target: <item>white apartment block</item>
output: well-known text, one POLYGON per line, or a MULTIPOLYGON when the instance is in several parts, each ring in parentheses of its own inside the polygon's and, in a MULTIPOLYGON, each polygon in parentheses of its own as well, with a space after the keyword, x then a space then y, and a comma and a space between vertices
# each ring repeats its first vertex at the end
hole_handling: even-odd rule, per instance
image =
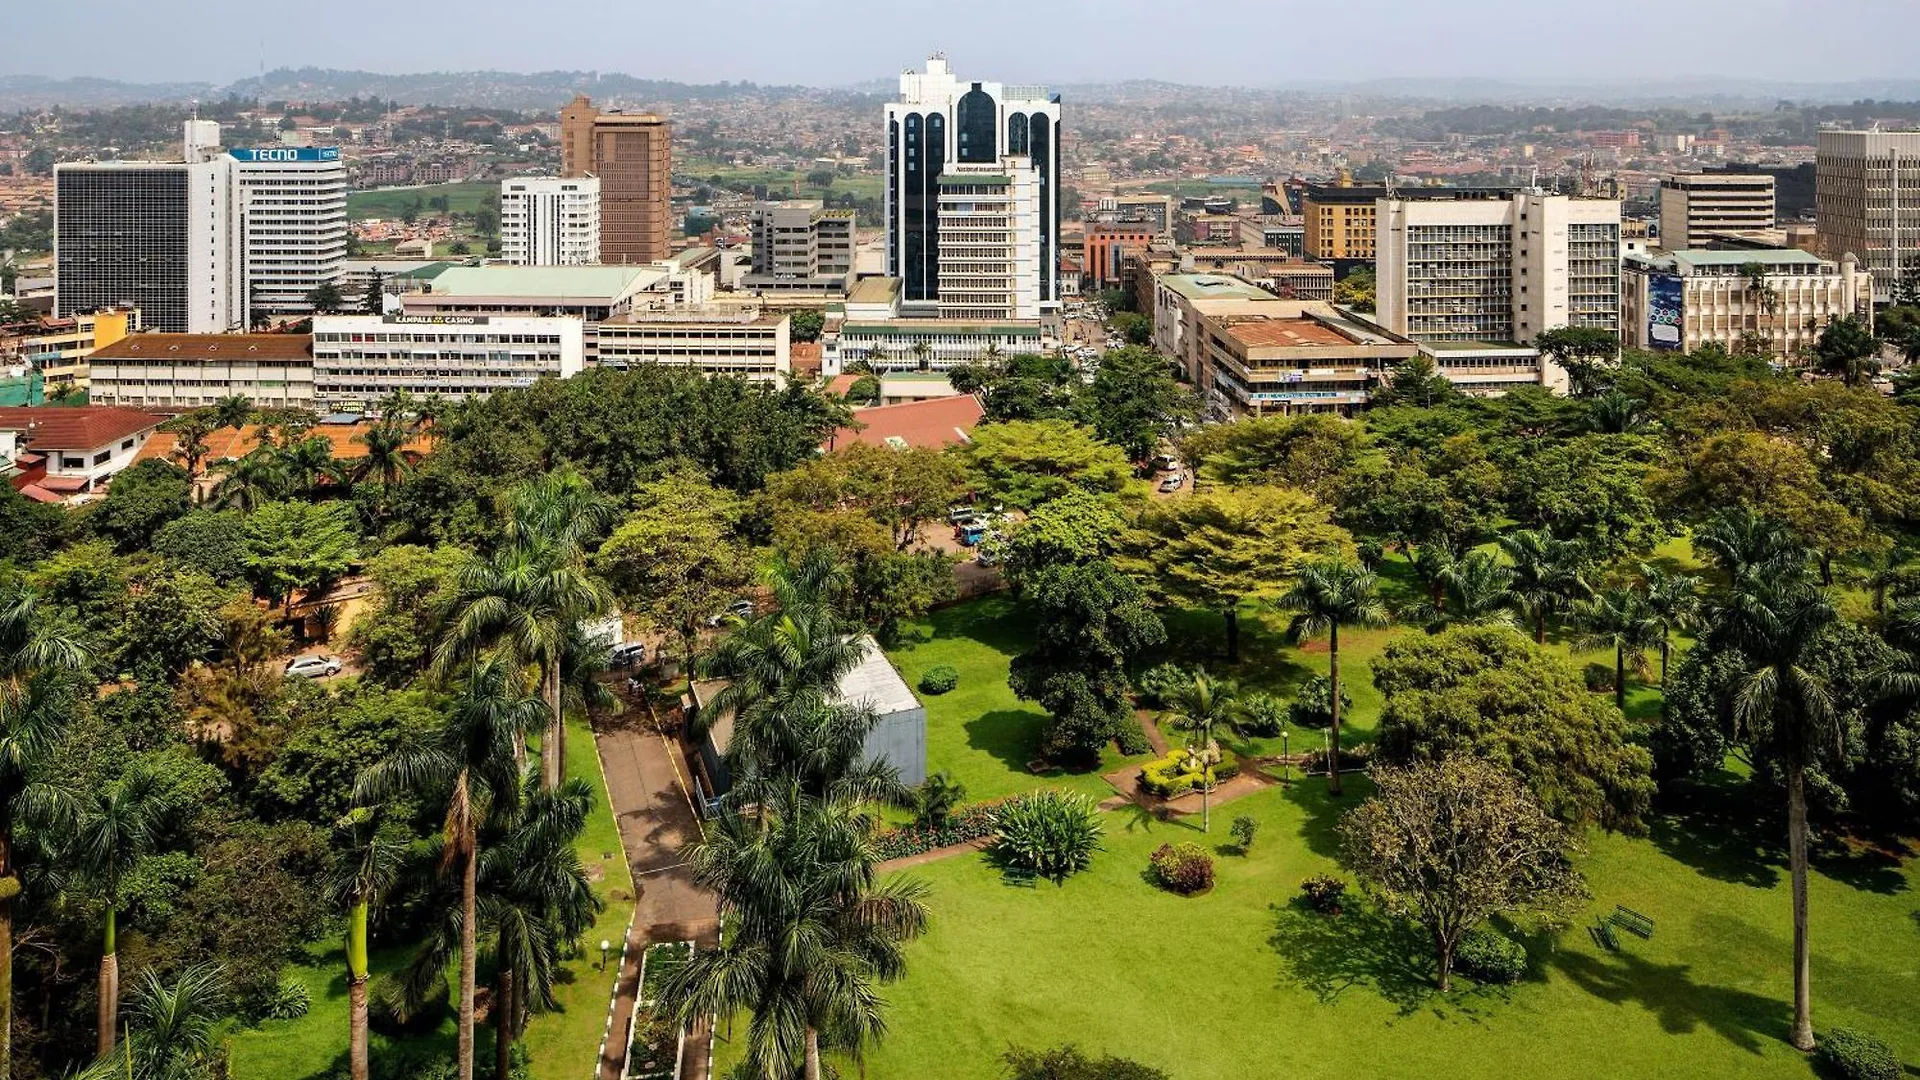
POLYGON ((547 177, 509 179, 502 182, 500 221, 503 260, 510 264, 542 266, 599 264, 600 260, 600 181, 593 176, 573 178, 547 177))
POLYGON ((1377 322, 1388 331, 1420 341, 1532 342, 1542 331, 1568 326, 1620 331, 1620 202, 1525 191, 1503 198, 1448 201, 1384 199, 1377 200, 1377 322))
POLYGON ((780 380, 791 373, 791 317, 785 314, 750 310, 699 309, 629 314, 598 323, 597 366, 625 368, 647 364, 689 368, 710 375, 729 375, 764 381, 780 380))
POLYGON ((1920 259, 1920 132, 1822 131, 1818 133, 1815 170, 1817 230, 1821 253, 1833 260, 1853 253, 1873 276, 1876 303, 1888 303, 1895 285, 1920 259))
POLYGON ((313 311, 308 296, 323 284, 340 285, 350 236, 346 204, 349 177, 336 147, 271 147, 255 149, 237 148, 229 151, 234 226, 248 316, 305 316, 313 311))
POLYGON ((957 164, 938 180, 940 294, 938 298, 938 315, 944 319, 979 320, 1031 319, 1040 317, 1041 206, 1038 176, 1031 170, 957 164))
POLYGON ((578 317, 507 317, 480 315, 315 316, 313 331, 313 355, 316 407, 324 411, 366 411, 387 394, 403 390, 413 395, 461 398, 529 386, 542 377, 568 378, 582 370, 584 362, 584 322, 578 317))
POLYGON ((1808 360, 1823 328, 1835 319, 1854 314, 1871 314, 1872 278, 1850 255, 1837 263, 1798 249, 1677 251, 1661 256, 1630 256, 1625 263, 1623 305, 1623 344, 1632 348, 1691 351, 1712 343, 1733 351, 1750 342, 1760 343, 1772 357, 1798 363, 1808 360))
POLYGON ((1712 236, 1773 231, 1776 213, 1775 182, 1774 176, 1710 173, 1672 176, 1662 179, 1659 192, 1660 248, 1670 251, 1682 251, 1700 247, 1712 236))
POLYGON ((311 337, 301 334, 196 334, 135 333, 96 350, 91 359, 90 400, 96 403, 175 413, 212 405, 229 396, 242 396, 259 408, 312 408, 316 407, 311 337))

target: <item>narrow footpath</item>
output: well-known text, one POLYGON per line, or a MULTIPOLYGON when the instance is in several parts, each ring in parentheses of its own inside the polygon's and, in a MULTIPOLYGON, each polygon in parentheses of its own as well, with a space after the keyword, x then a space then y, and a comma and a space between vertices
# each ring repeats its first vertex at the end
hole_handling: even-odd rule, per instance
MULTIPOLYGON (((600 1080, 620 1080, 627 1031, 638 990, 639 962, 647 944, 692 939, 706 945, 716 944, 719 926, 714 898, 695 886, 685 856, 702 837, 689 793, 686 757, 677 739, 659 733, 644 703, 630 700, 625 712, 596 724, 596 736, 612 804, 636 887, 637 913, 612 1015, 612 1031, 599 1070, 600 1080)), ((681 1075, 686 1080, 707 1080, 707 1038, 689 1038, 681 1075)))

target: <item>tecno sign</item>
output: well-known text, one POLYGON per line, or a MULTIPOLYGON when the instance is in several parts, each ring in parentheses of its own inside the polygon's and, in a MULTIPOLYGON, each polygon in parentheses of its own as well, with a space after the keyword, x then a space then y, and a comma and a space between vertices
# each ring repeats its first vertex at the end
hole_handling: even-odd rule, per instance
POLYGON ((258 163, 333 162, 340 161, 339 147, 265 147, 261 148, 237 148, 229 151, 231 157, 238 161, 258 163))

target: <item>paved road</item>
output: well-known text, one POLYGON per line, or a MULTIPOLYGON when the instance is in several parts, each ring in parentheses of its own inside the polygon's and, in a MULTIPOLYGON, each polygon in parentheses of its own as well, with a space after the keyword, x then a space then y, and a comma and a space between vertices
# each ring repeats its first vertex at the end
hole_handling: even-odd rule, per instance
MULTIPOLYGON (((600 1068, 600 1080, 619 1080, 625 1037, 637 988, 639 959, 646 945, 654 942, 693 939, 709 945, 716 942, 719 925, 713 897, 695 886, 685 862, 687 852, 701 837, 688 792, 687 760, 679 742, 657 733, 642 703, 630 700, 626 711, 597 725, 596 734, 612 803, 637 888, 638 912, 613 1017, 613 1032, 600 1068)), ((706 1038, 688 1039, 688 1061, 681 1075, 690 1080, 704 1080, 706 1073, 706 1038)))

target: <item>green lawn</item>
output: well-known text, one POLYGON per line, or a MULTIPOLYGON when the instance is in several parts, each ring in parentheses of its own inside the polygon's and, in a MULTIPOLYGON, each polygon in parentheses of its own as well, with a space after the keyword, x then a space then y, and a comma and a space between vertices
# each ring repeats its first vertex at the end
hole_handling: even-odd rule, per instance
MULTIPOLYGON (((1162 892, 1142 879, 1149 851, 1162 842, 1201 838, 1194 825, 1148 823, 1127 814, 1108 814, 1107 848, 1091 870, 1060 887, 1008 885, 981 855, 955 857, 907 872, 931 886, 932 929, 910 949, 907 979, 887 991, 889 1035, 870 1056, 865 1075, 988 1079, 1000 1075, 997 1059, 1009 1044, 1040 1046, 1068 1041, 1156 1064, 1178 1080, 1236 1076, 1347 1076, 1371 1078, 1808 1077, 1807 1062, 1783 1042, 1790 1017, 1789 904, 1783 861, 1768 807, 1735 814, 1664 816, 1648 840, 1596 835, 1582 861, 1593 895, 1590 914, 1558 939, 1531 941, 1536 975, 1512 990, 1480 989, 1465 981, 1447 998, 1430 991, 1424 941, 1363 910, 1335 920, 1306 914, 1289 903, 1308 874, 1335 871, 1332 823, 1355 799, 1330 800, 1316 782, 1231 803, 1224 815, 1250 814, 1262 827, 1250 857, 1220 856, 1216 889, 1191 900, 1162 892), (1657 920, 1651 941, 1623 935, 1621 953, 1599 951, 1580 926, 1621 903, 1657 920)), ((1913 867, 1867 858, 1823 866, 1812 887, 1816 1023, 1865 1027, 1888 1041, 1909 1061, 1920 1060, 1920 935, 1916 935, 1913 867)), ((1224 825, 1206 842, 1225 844, 1224 825)))
POLYGON ((348 215, 350 219, 383 218, 398 218, 406 207, 418 200, 423 216, 431 212, 427 208, 428 201, 435 197, 447 197, 450 213, 470 214, 484 205, 491 205, 500 190, 498 183, 481 181, 415 187, 384 188, 350 192, 348 196, 348 215))
POLYGON ((676 164, 675 173, 679 179, 709 184, 716 175, 726 184, 762 184, 768 188, 770 196, 777 198, 821 198, 826 195, 844 195, 850 192, 858 198, 879 199, 881 194, 881 177, 873 173, 836 174, 833 184, 826 188, 816 187, 805 182, 806 174, 814 170, 789 170, 737 166, 708 159, 690 159, 676 164), (796 193, 795 180, 800 184, 796 193))
MULTIPOLYGON (((554 989, 560 1008, 532 1017, 523 1040, 531 1056, 533 1080, 578 1080, 593 1073, 614 974, 597 971, 600 939, 621 943, 633 914, 633 885, 607 797, 594 739, 584 719, 570 720, 567 753, 569 775, 592 777, 601 792, 577 848, 607 907, 581 943, 581 955, 566 964, 554 989)), ((271 1021, 233 1035, 231 1075, 237 1080, 301 1080, 332 1075, 337 1067, 344 1069, 347 1037, 347 1002, 341 941, 315 943, 311 962, 291 968, 289 975, 306 983, 313 997, 308 1016, 296 1021, 271 1021)), ((376 1033, 371 1037, 370 1056, 384 1057, 397 1053, 453 1053, 455 1027, 450 1017, 434 1034, 398 1044, 376 1033)), ((405 947, 382 948, 373 958, 376 971, 393 970, 406 962, 405 947)), ((491 1063, 491 1029, 480 1029, 475 1053, 491 1063)))

